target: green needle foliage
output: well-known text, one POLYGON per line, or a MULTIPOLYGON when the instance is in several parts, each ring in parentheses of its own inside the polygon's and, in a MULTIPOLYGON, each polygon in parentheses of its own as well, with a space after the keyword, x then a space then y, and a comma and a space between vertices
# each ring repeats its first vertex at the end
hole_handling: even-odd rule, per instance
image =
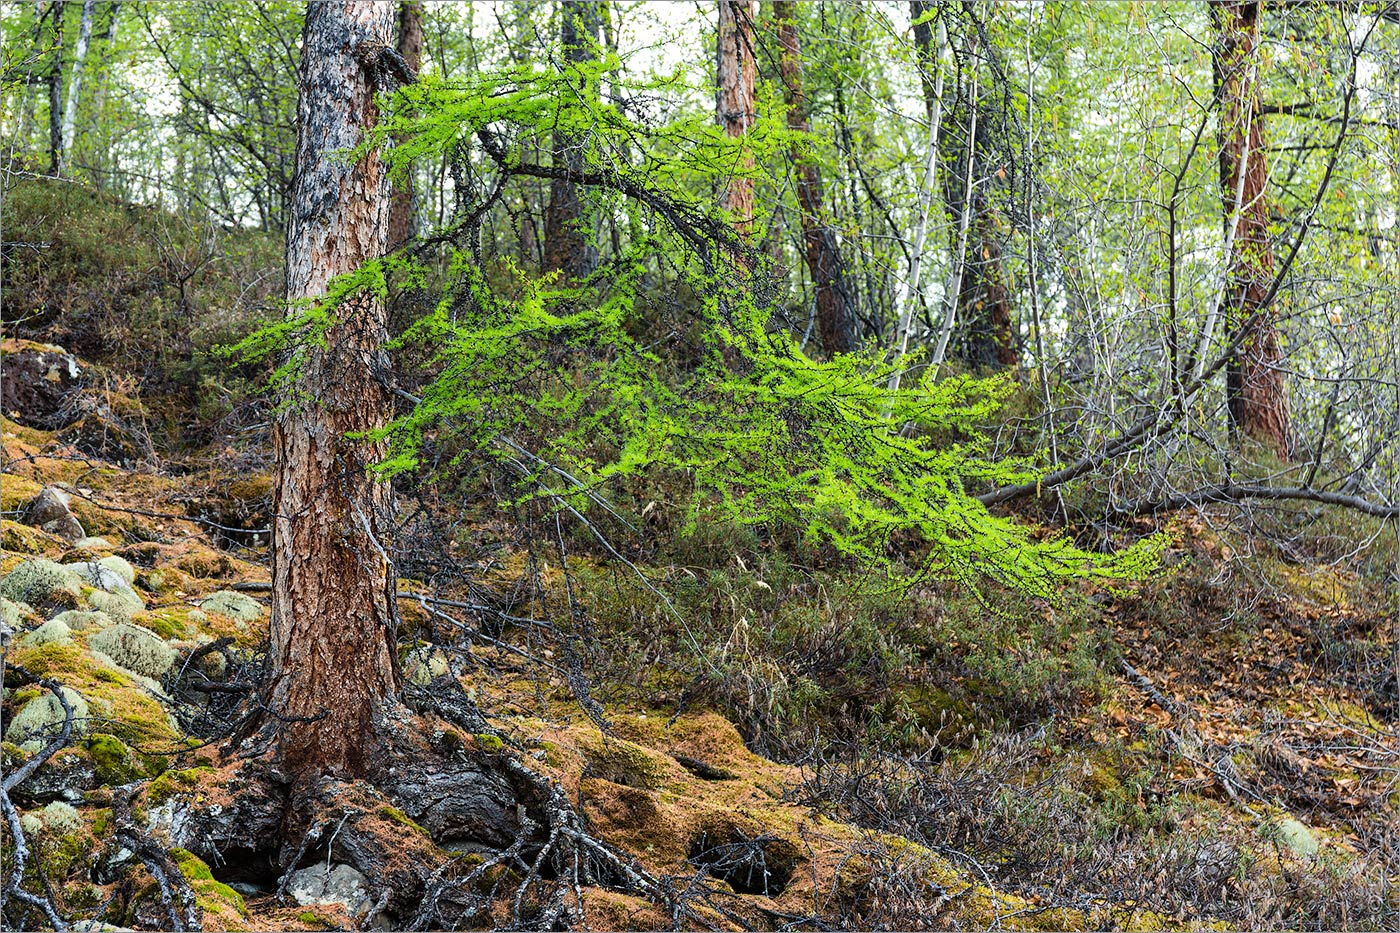
MULTIPOLYGON (((890 362, 874 351, 814 361, 773 321, 775 287, 761 256, 736 237, 711 194, 751 150, 756 165, 791 138, 770 102, 748 136, 738 141, 691 116, 645 121, 603 101, 597 86, 613 60, 557 70, 522 67, 467 83, 424 81, 400 92, 366 146, 383 145, 392 165, 478 143, 495 163, 497 190, 516 176, 548 173, 521 158, 523 140, 542 140, 559 131, 579 141, 595 211, 613 211, 629 234, 619 256, 583 282, 562 283, 556 273, 489 275, 473 248, 472 228, 490 202, 432 239, 450 255, 446 290, 434 308, 396 340, 397 347, 428 348, 428 383, 415 407, 384 431, 392 453, 378 468, 386 477, 414 470, 442 477, 480 459, 519 459, 522 439, 532 447, 525 496, 547 497, 583 516, 626 478, 664 471, 686 475, 692 484, 691 518, 719 516, 743 525, 790 526, 904 582, 932 572, 973 584, 992 579, 1036 596, 1051 597, 1067 582, 1092 577, 1116 580, 1140 578, 1154 567, 1165 542, 1157 536, 1116 554, 1098 554, 987 511, 967 488, 1024 481, 1037 475, 1035 459, 993 459, 981 430, 1013 387, 1007 378, 934 377, 915 355, 890 362), (680 309, 659 327, 658 278, 680 309), (900 390, 887 388, 895 368, 907 370, 900 390)), ((323 336, 341 299, 364 288, 387 294, 389 281, 420 286, 428 279, 424 260, 408 251, 367 266, 335 283, 325 302, 252 338, 242 349, 266 352, 323 336)), ((687 94, 674 77, 661 86, 633 88, 634 96, 687 94)))

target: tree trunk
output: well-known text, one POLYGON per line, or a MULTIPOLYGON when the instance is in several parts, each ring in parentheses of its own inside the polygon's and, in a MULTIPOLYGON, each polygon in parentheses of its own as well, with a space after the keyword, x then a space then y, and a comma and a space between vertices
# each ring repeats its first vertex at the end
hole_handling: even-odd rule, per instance
POLYGON ((974 191, 972 202, 972 221, 975 234, 973 254, 966 258, 959 302, 968 330, 961 357, 975 367, 993 368, 1013 368, 1019 366, 1019 354, 1015 338, 1011 294, 1006 275, 996 216, 985 194, 974 191))
MULTIPOLYGON (((386 713, 396 708, 398 683, 392 631, 394 574, 387 558, 392 514, 391 487, 372 478, 367 468, 384 455, 384 445, 349 435, 383 428, 391 413, 386 344, 388 333, 384 302, 365 290, 330 311, 335 322, 323 342, 309 341, 301 349, 294 395, 275 425, 274 441, 278 467, 275 507, 270 665, 266 697, 276 721, 279 753, 287 767, 302 780, 325 774, 355 777, 371 774, 383 742, 386 713)), ((298 139, 287 240, 288 314, 326 294, 328 282, 385 253, 390 186, 376 150, 349 164, 342 154, 357 148, 376 121, 375 88, 359 57, 390 44, 396 14, 393 0, 332 0, 307 4, 297 111, 298 139)))
POLYGON ((805 256, 814 287, 817 323, 823 346, 828 355, 853 351, 857 345, 857 324, 846 285, 835 231, 826 222, 822 179, 808 137, 811 131, 808 101, 804 91, 800 43, 794 0, 778 0, 773 5, 773 18, 776 24, 780 49, 779 70, 783 85, 789 128, 800 134, 794 141, 791 154, 798 174, 797 185, 805 256))
MULTIPOLYGON (((401 0, 398 13, 397 50, 410 71, 415 74, 420 70, 424 43, 423 24, 423 0, 401 0)), ((405 171, 402 181, 394 185, 389 217, 388 244, 391 249, 396 249, 408 241, 413 234, 413 174, 410 166, 405 171)))
POLYGON ((60 175, 71 158, 79 97, 81 90, 83 69, 89 46, 94 16, 95 0, 84 0, 81 15, 79 35, 76 43, 64 107, 61 130, 61 144, 60 175))
MULTIPOLYGON (((753 43, 753 0, 720 0, 717 48, 717 85, 716 96, 717 118, 730 137, 740 139, 746 134, 755 116, 755 86, 757 69, 753 43)), ((735 171, 746 177, 734 177, 729 180, 721 199, 721 205, 729 214, 736 230, 746 238, 751 237, 754 225, 754 187, 752 178, 747 177, 753 166, 752 155, 745 151, 736 164, 735 171)))
MULTIPOLYGON (((1019 365, 1011 296, 1003 256, 1000 229, 1004 226, 985 187, 1002 167, 988 162, 992 116, 980 102, 969 103, 969 94, 958 93, 958 104, 946 111, 948 124, 943 133, 949 171, 944 174, 946 208, 953 221, 954 237, 965 227, 972 234, 966 248, 961 248, 956 315, 961 322, 964 338, 955 344, 955 355, 969 366, 987 368, 1011 368, 1019 365), (970 214, 964 226, 962 214, 966 206, 970 214)), ((929 30, 927 23, 915 29, 929 30)), ((926 80, 925 93, 930 91, 926 80)))
POLYGON ((62 109, 62 75, 64 16, 64 0, 53 0, 50 6, 50 14, 53 18, 53 42, 48 79, 50 160, 50 175, 57 176, 61 175, 63 160, 62 109))
MULTIPOLYGON (((548 270, 560 270, 569 281, 585 278, 597 267, 598 252, 584 228, 586 219, 576 183, 570 178, 556 178, 551 181, 549 202, 545 220, 544 267, 548 270)), ((560 7, 560 39, 565 62, 575 64, 592 61, 596 53, 600 24, 599 0, 565 0, 560 7)), ((556 133, 554 137, 554 164, 564 166, 571 175, 582 173, 584 167, 578 141, 567 134, 556 133)), ((580 86, 579 93, 586 93, 586 87, 580 86)))
POLYGON ((1294 450, 1286 386, 1273 307, 1265 304, 1276 270, 1269 237, 1268 173, 1259 96, 1259 4, 1252 2, 1217 2, 1210 5, 1215 32, 1214 69, 1219 96, 1220 181, 1226 225, 1236 218, 1230 252, 1226 258, 1229 276, 1225 302, 1229 340, 1240 344, 1227 368, 1227 403, 1232 428, 1269 445, 1282 460, 1290 459, 1294 450))

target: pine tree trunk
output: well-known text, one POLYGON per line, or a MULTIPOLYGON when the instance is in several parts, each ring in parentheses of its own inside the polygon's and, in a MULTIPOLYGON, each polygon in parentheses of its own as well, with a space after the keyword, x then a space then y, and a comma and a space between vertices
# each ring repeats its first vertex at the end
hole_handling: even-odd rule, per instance
MULTIPOLYGON (((333 310, 336 322, 323 343, 304 346, 294 397, 275 425, 274 441, 278 465, 273 556, 273 607, 267 700, 276 720, 279 752, 292 773, 302 778, 331 773, 350 778, 370 774, 381 746, 385 714, 396 707, 398 679, 393 651, 392 610, 393 573, 387 559, 392 513, 391 487, 372 478, 367 468, 384 454, 382 445, 346 435, 384 427, 391 411, 387 380, 387 316, 383 301, 364 291, 333 310)), ((287 241, 287 294, 292 314, 300 302, 324 295, 330 280, 384 254, 390 189, 377 151, 348 164, 342 154, 357 147, 377 118, 373 86, 356 53, 391 43, 396 12, 392 0, 330 0, 309 5, 304 29, 297 115, 298 137, 287 241)))
MULTIPOLYGON (((577 280, 590 274, 597 266, 598 252, 583 229, 586 220, 576 184, 570 177, 551 180, 550 197, 545 220, 544 266, 548 270, 561 270, 567 280, 577 280)), ((592 60, 597 46, 600 23, 599 0, 565 0, 560 7, 560 39, 565 62, 580 63, 592 60)), ((567 134, 556 133, 554 139, 554 164, 564 166, 571 175, 583 172, 583 160, 577 148, 578 141, 567 134)))
POLYGON ((857 345, 857 324, 845 281, 835 231, 826 223, 822 179, 806 136, 811 130, 808 101, 804 91, 800 41, 794 0, 778 0, 773 5, 773 17, 777 25, 780 54, 779 66, 788 112, 788 126, 801 135, 793 142, 792 155, 797 171, 797 192, 800 209, 805 257, 814 286, 817 323, 823 347, 828 355, 853 351, 857 345))
MULTIPOLYGON (((410 71, 417 75, 421 65, 424 42, 423 25, 423 0, 401 0, 398 13, 397 50, 410 71)), ((394 185, 389 217, 388 243, 390 248, 395 249, 407 242, 413 234, 413 177, 411 167, 405 173, 401 182, 394 185)))
MULTIPOLYGON (((717 88, 716 95, 717 117, 730 137, 743 138, 755 117, 755 87, 757 67, 753 49, 753 0, 720 0, 717 51, 717 88)), ((721 205, 730 215, 737 231, 747 238, 752 235, 754 224, 754 181, 748 177, 734 177, 729 180, 721 199, 721 205)), ((752 157, 746 153, 735 166, 735 172, 746 173, 752 169, 752 157)))
POLYGON ((1259 98, 1259 3, 1217 2, 1210 7, 1216 34, 1214 67, 1219 97, 1220 180, 1225 219, 1238 217, 1230 254, 1225 306, 1229 340, 1239 340, 1239 349, 1227 367, 1227 399, 1232 428, 1269 445, 1282 460, 1290 459, 1294 450, 1286 385, 1273 307, 1265 304, 1276 271, 1269 235, 1268 173, 1259 98))

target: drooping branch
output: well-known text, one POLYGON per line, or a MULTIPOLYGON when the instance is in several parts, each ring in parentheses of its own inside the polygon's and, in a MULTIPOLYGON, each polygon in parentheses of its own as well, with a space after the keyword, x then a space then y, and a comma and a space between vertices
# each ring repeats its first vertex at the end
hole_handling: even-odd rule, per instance
POLYGON ((1278 487, 1232 484, 1227 483, 1165 498, 1136 500, 1111 509, 1109 513, 1115 517, 1129 517, 1167 512, 1214 503, 1240 505, 1250 500, 1289 501, 1305 501, 1347 508, 1373 517, 1390 520, 1400 518, 1400 506, 1375 502, 1359 496, 1304 487, 1278 487))

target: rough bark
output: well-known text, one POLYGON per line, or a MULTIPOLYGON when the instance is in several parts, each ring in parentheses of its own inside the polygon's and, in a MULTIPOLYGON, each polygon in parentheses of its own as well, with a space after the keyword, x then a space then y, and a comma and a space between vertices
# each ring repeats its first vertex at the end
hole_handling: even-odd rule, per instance
MULTIPOLYGON (((991 161, 989 132, 995 123, 991 114, 980 108, 974 118, 973 107, 982 108, 981 102, 968 105, 968 93, 958 93, 958 104, 945 112, 948 124, 941 133, 946 148, 945 161, 950 169, 944 173, 946 209, 955 222, 950 227, 956 237, 964 226, 962 215, 965 204, 968 209, 969 248, 961 251, 956 241, 953 248, 963 255, 957 298, 957 317, 962 323, 962 338, 955 346, 956 357, 973 367, 1008 368, 1019 366, 1012 301, 1001 243, 1002 221, 985 187, 1001 168, 991 161), (970 183, 974 186, 969 197, 966 186, 970 183)), ((915 27, 916 41, 931 30, 929 23, 915 27)), ((921 15, 928 5, 915 0, 915 15, 921 15)), ((926 96, 931 88, 925 80, 926 96)))
POLYGON ((61 143, 59 173, 61 174, 71 156, 75 129, 78 103, 81 90, 83 69, 90 42, 94 16, 95 0, 84 0, 81 14, 79 34, 75 47, 61 125, 61 143))
MULTIPOLYGON (((585 212, 574 177, 581 173, 584 167, 578 141, 565 132, 554 135, 554 163, 567 169, 568 177, 552 179, 545 221, 544 265, 547 270, 560 270, 569 281, 588 276, 597 267, 598 253, 584 229, 586 222, 585 212)), ((591 61, 596 53, 601 20, 598 0, 566 0, 560 7, 560 37, 564 62, 575 64, 591 61)))
POLYGON ((50 174, 57 176, 61 174, 63 161, 62 104, 62 82, 64 7, 64 0, 53 0, 49 8, 52 19, 52 29, 53 45, 48 75, 50 164, 50 174))
MULTIPOLYGON (((389 485, 373 480, 367 468, 384 454, 382 445, 346 435, 377 430, 389 421, 387 314, 382 300, 363 291, 331 311, 336 321, 322 342, 302 347, 294 397, 275 425, 274 440, 278 469, 275 508, 270 669, 265 695, 276 720, 279 753, 291 771, 304 780, 328 773, 354 777, 369 774, 381 748, 386 719, 396 710, 398 679, 393 651, 392 610, 393 572, 387 561, 392 503, 389 485)), ((350 164, 340 155, 357 147, 377 118, 374 83, 363 61, 392 40, 396 5, 390 0, 332 0, 309 4, 303 36, 295 175, 287 237, 287 293, 290 314, 326 292, 328 282, 385 252, 389 199, 388 180, 377 150, 350 164)))
POLYGON ((1268 297, 1276 269, 1269 236, 1268 172, 1259 95, 1259 3, 1217 2, 1210 7, 1215 31, 1214 68, 1219 98, 1220 181, 1226 224, 1237 217, 1230 253, 1225 308, 1230 337, 1243 336, 1239 350, 1227 365, 1227 400, 1232 429, 1268 444, 1283 460, 1291 459, 1294 449, 1288 400, 1274 309, 1268 297))
MULTIPOLYGON (((753 0, 720 0, 717 51, 717 77, 716 106, 718 120, 731 138, 742 139, 755 117, 755 87, 757 68, 753 44, 753 0)), ((746 238, 752 235, 754 224, 754 187, 752 178, 746 175, 752 168, 752 156, 745 151, 735 165, 736 176, 727 182, 720 204, 728 212, 737 231, 746 238)))
POLYGON ((967 326, 967 336, 961 348, 961 359, 974 366, 989 368, 1013 368, 1019 365, 1019 354, 1015 339, 1013 310, 998 229, 998 220, 985 195, 974 191, 972 202, 974 239, 974 251, 966 259, 959 300, 962 317, 967 326))
MULTIPOLYGON (((401 0, 399 5, 396 48, 408 69, 415 74, 420 70, 424 43, 422 0, 401 0)), ((401 181, 394 185, 389 214, 388 245, 392 248, 397 248, 408 241, 413 232, 413 176, 410 168, 405 173, 401 181)))
POLYGON ((797 193, 800 211, 805 257, 814 288, 817 324, 823 347, 828 354, 853 351, 858 343, 857 323, 844 276, 836 233, 826 221, 823 182, 806 134, 811 132, 809 104, 804 89, 800 40, 794 0, 777 0, 773 5, 773 17, 777 30, 780 50, 779 71, 783 85, 789 128, 802 135, 793 142, 792 155, 797 172, 797 193))

